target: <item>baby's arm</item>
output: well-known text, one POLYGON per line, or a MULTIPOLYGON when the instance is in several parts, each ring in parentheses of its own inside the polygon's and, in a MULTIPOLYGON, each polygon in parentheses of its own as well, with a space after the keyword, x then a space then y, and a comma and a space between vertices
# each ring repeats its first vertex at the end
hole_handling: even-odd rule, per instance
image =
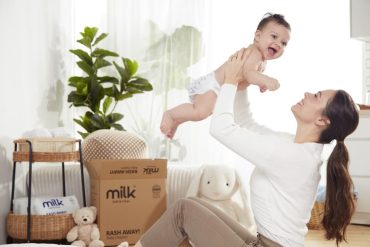
MULTIPOLYGON (((259 70, 262 63, 262 56, 260 52, 251 44, 246 50, 244 54, 248 56, 245 63, 243 70, 243 76, 245 80, 238 85, 238 90, 242 90, 246 88, 249 84, 253 84, 259 86, 262 91, 271 90, 271 91, 275 90, 279 88, 279 84, 277 80, 261 73, 264 69, 264 65, 261 72, 259 70)), ((216 79, 221 85, 224 83, 225 71, 225 66, 226 62, 214 71, 216 79)))
POLYGON ((273 91, 278 89, 280 85, 279 84, 278 80, 276 80, 276 79, 263 74, 259 71, 260 67, 263 62, 262 56, 258 49, 252 46, 249 46, 246 52, 247 56, 248 56, 244 65, 243 72, 244 77, 249 84, 253 84, 258 86, 260 87, 262 91, 268 90, 273 91))

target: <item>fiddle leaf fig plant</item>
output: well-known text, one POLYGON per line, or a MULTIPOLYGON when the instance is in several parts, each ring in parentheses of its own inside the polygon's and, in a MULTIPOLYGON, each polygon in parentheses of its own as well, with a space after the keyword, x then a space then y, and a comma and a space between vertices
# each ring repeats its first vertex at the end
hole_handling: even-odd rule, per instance
POLYGON ((98 35, 98 28, 94 27, 85 27, 83 32, 80 33, 82 38, 76 41, 83 45, 83 49, 72 49, 69 51, 78 57, 77 65, 83 72, 84 76, 71 76, 69 79, 69 85, 73 88, 68 97, 68 102, 72 104, 70 106, 87 108, 85 114, 73 120, 87 132, 77 131, 84 138, 91 133, 100 129, 108 129, 125 130, 119 122, 124 117, 122 113, 115 112, 118 102, 125 100, 136 94, 143 93, 146 91, 151 91, 153 88, 150 82, 146 79, 136 75, 139 66, 137 62, 128 58, 121 57, 115 52, 97 47, 100 41, 106 38, 109 34, 105 33, 98 35), (115 74, 103 74, 102 68, 114 67, 115 74))

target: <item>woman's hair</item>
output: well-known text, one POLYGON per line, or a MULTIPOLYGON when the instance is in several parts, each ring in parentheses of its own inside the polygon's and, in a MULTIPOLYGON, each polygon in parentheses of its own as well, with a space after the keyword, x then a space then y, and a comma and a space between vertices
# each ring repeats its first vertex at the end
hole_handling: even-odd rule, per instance
POLYGON ((345 235, 347 227, 355 210, 353 191, 353 183, 348 170, 349 154, 343 140, 356 129, 359 121, 359 114, 356 106, 349 94, 342 90, 338 90, 335 95, 328 103, 323 113, 330 121, 329 125, 321 134, 319 142, 325 144, 329 143, 333 140, 337 141, 336 145, 333 150, 327 162, 327 178, 326 195, 324 216, 322 222, 326 232, 326 239, 336 239, 336 244, 342 241, 346 241, 345 235))
POLYGON ((268 23, 273 22, 277 23, 278 24, 283 26, 289 30, 291 30, 290 24, 285 20, 284 16, 280 14, 266 13, 262 19, 259 23, 257 27, 257 30, 262 30, 268 23))

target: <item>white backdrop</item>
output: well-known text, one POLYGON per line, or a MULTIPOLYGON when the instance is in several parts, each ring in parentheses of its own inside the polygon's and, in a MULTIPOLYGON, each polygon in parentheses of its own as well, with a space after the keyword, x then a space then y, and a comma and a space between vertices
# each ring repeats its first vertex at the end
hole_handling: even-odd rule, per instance
MULTIPOLYGON (((197 77, 217 68, 230 54, 251 42, 258 22, 267 11, 284 14, 292 28, 292 35, 285 54, 277 60, 269 61, 265 73, 279 79, 281 87, 277 92, 261 94, 256 88, 250 87, 252 106, 256 119, 272 128, 294 133, 295 129, 295 122, 290 110, 291 105, 300 100, 306 91, 314 92, 327 88, 344 89, 351 93, 358 103, 362 100, 361 84, 362 76, 361 58, 362 46, 361 42, 350 39, 349 16, 349 2, 345 0, 311 1, 296 1, 292 0, 276 1, 272 0, 254 1, 221 0, 217 1, 195 0, 188 1, 172 0, 151 1, 147 0, 108 1, 107 13, 108 17, 104 24, 111 34, 113 40, 108 45, 126 56, 136 58, 141 65, 146 65, 147 47, 156 32, 153 27, 148 28, 147 21, 155 23, 156 27, 169 36, 176 29, 186 24, 200 31, 202 38, 202 58, 185 70, 189 77, 197 77)), ((152 142, 153 156, 163 155, 156 144, 163 143, 163 138, 159 131, 159 125, 163 111, 180 103, 188 101, 185 82, 182 87, 174 86, 171 77, 180 78, 176 71, 166 71, 165 59, 175 61, 176 52, 170 53, 163 59, 158 69, 162 74, 161 80, 153 80, 156 94, 145 94, 122 104, 120 109, 127 114, 123 122, 126 127, 145 135, 152 142), (160 90, 165 87, 169 88, 164 93, 160 90)), ((180 163, 189 164, 196 164, 212 162, 232 162, 235 156, 219 145, 208 133, 209 119, 199 122, 188 122, 179 127, 175 140, 166 151, 166 157, 176 160, 182 158, 183 151, 186 150, 186 155, 180 163)), ((176 40, 168 38, 165 45, 173 47, 176 40)), ((192 57, 192 53, 182 55, 192 57)), ((194 43, 193 48, 200 44, 194 43)))
MULTIPOLYGON (((71 46, 74 39, 73 35, 73 8, 72 1, 18 0, 0 0, 0 53, 2 57, 0 61, 0 73, 1 77, 0 88, 1 95, 0 104, 1 119, 0 124, 0 230, 0 244, 5 244, 5 219, 10 207, 10 197, 12 166, 12 155, 13 145, 12 140, 19 138, 24 131, 39 127, 52 128, 63 125, 69 128, 73 127, 71 119, 72 113, 67 108, 65 97, 67 89, 66 79, 71 73, 73 66, 70 55, 66 52, 71 46)), ((23 170, 18 167, 17 172, 18 178, 16 192, 17 196, 24 194, 25 181, 21 175, 23 170)))

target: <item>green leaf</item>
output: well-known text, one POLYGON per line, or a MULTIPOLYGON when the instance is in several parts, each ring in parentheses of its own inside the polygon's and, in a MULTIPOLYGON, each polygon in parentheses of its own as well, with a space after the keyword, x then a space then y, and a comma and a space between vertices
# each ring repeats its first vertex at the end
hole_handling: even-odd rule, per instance
POLYGON ((76 49, 78 50, 69 50, 69 51, 77 56, 83 61, 84 61, 90 65, 93 65, 93 63, 92 59, 88 53, 80 49, 76 49))
POLYGON ((120 93, 116 85, 114 85, 111 87, 103 89, 105 90, 105 95, 112 97, 116 100, 117 100, 117 98, 120 94, 120 93))
POLYGON ((126 68, 124 68, 120 66, 115 62, 113 62, 114 65, 121 78, 120 83, 120 93, 127 91, 126 86, 127 83, 130 78, 125 69, 126 68))
POLYGON ((111 97, 106 97, 106 98, 103 103, 103 111, 105 114, 108 110, 113 100, 111 97))
POLYGON ((100 41, 107 37, 109 35, 106 33, 102 33, 95 41, 92 45, 93 46, 97 45, 100 41))
POLYGON ((90 76, 92 76, 96 73, 95 72, 94 68, 89 65, 89 64, 84 61, 78 61, 77 64, 80 68, 90 76))
POLYGON ((95 130, 91 122, 91 118, 93 114, 94 113, 87 111, 84 116, 80 116, 80 119, 74 119, 74 123, 75 122, 78 124, 88 132, 90 132, 90 133, 95 130))
POLYGON ((77 123, 82 127, 89 133, 90 133, 98 129, 99 129, 94 126, 92 122, 92 118, 94 117, 94 113, 90 111, 87 111, 84 116, 81 116, 80 119, 82 120, 75 119, 73 120, 77 123))
POLYGON ((143 93, 143 91, 139 89, 132 87, 127 87, 127 92, 131 93, 132 94, 136 94, 143 93))
POLYGON ((124 68, 120 66, 115 62, 113 62, 114 65, 117 71, 121 77, 121 80, 125 81, 125 83, 128 81, 129 77, 125 69, 126 68, 124 68))
POLYGON ((126 85, 129 87, 139 89, 143 91, 149 91, 153 90, 153 88, 151 84, 150 84, 148 80, 140 77, 135 77, 134 79, 130 80, 128 84, 126 85))
POLYGON ((99 57, 95 60, 94 66, 96 70, 97 70, 104 67, 112 65, 111 64, 111 63, 103 58, 99 57))
POLYGON ((97 48, 91 53, 92 57, 103 57, 110 56, 117 57, 120 56, 116 53, 108 50, 97 48))
POLYGON ((78 83, 76 89, 77 92, 82 95, 86 95, 86 97, 88 93, 87 92, 87 84, 85 83, 78 83))
POLYGON ((111 122, 111 124, 116 122, 120 120, 124 117, 122 114, 118 113, 112 113, 108 115, 107 114, 107 119, 110 124, 111 122))
POLYGON ((134 95, 131 93, 126 93, 119 95, 116 100, 121 101, 128 98, 132 97, 134 95))
POLYGON ((135 60, 131 61, 130 59, 126 58, 122 58, 122 61, 124 65, 126 70, 129 77, 133 76, 137 71, 138 69, 138 64, 135 60))
POLYGON ((101 101, 104 97, 104 89, 101 85, 97 84, 93 86, 92 86, 90 94, 88 98, 89 100, 89 107, 92 111, 96 112, 99 111, 100 107, 100 103, 101 101))
POLYGON ((89 78, 91 77, 70 77, 69 79, 70 83, 68 85, 76 88, 76 91, 82 94, 86 94, 87 87, 91 79, 89 78))
POLYGON ((110 82, 114 84, 117 84, 118 83, 118 79, 114 77, 106 76, 102 76, 104 77, 98 77, 98 79, 99 83, 110 82))
POLYGON ((69 93, 67 100, 67 102, 72 103, 72 105, 77 106, 83 106, 85 103, 86 97, 87 99, 86 95, 84 95, 80 94, 75 91, 73 91, 69 93))
POLYGON ((78 86, 79 84, 80 86, 81 81, 73 81, 68 83, 69 86, 77 88, 78 86))
POLYGON ((73 119, 73 121, 82 127, 86 130, 84 122, 79 119, 73 119))
POLYGON ((92 41, 94 40, 95 36, 98 31, 98 28, 94 27, 85 27, 84 31, 85 37, 87 37, 92 41))
POLYGON ((86 78, 87 77, 73 76, 69 78, 68 81, 74 85, 79 82, 84 82, 86 78))
POLYGON ((111 127, 117 130, 124 131, 126 131, 121 124, 115 123, 110 125, 112 126, 111 127))
POLYGON ((90 133, 84 133, 80 131, 77 131, 81 136, 84 140, 90 133))
POLYGON ((79 40, 76 41, 79 43, 80 43, 90 49, 91 49, 91 43, 92 41, 87 37, 85 37, 79 40))
POLYGON ((91 119, 91 122, 93 126, 99 129, 107 129, 106 124, 105 126, 105 121, 104 121, 105 119, 101 116, 97 114, 94 114, 91 119))

